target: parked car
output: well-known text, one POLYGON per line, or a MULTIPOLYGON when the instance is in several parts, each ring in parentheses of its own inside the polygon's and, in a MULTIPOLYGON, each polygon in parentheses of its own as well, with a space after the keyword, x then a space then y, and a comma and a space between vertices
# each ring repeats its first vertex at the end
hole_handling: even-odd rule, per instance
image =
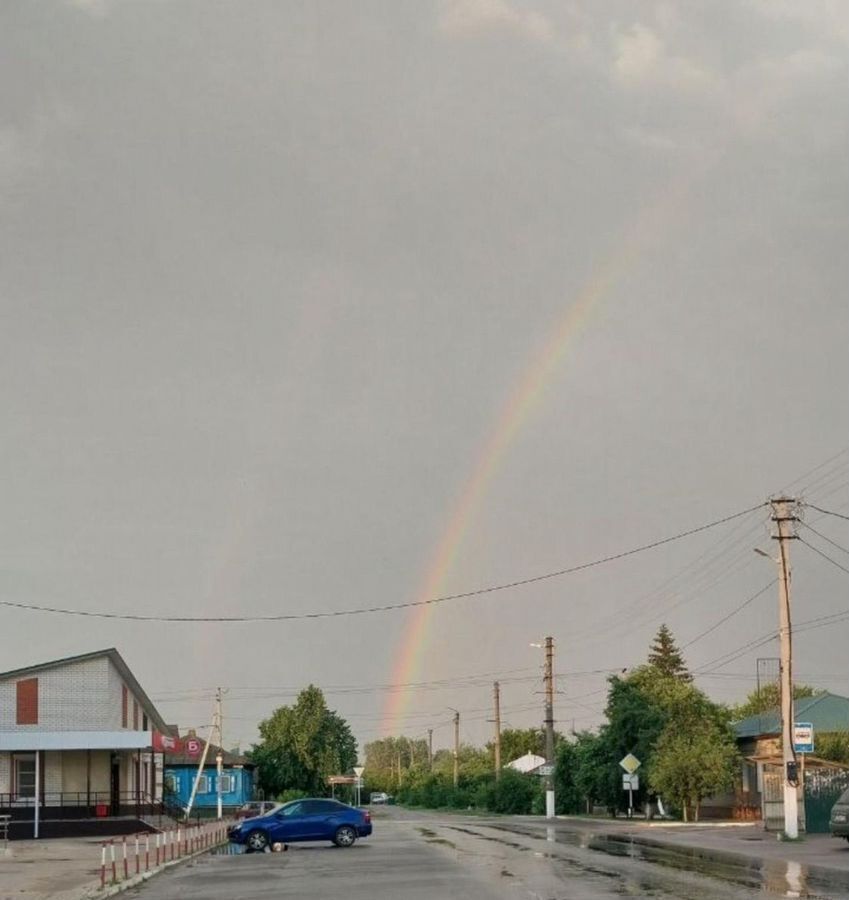
POLYGON ((388 804, 391 799, 390 795, 384 792, 372 792, 370 795, 370 805, 388 804))
POLYGON ((269 844, 328 840, 340 847, 350 847, 360 838, 372 834, 371 816, 368 811, 355 808, 331 799, 307 798, 286 803, 261 816, 244 819, 229 830, 228 835, 232 842, 245 845, 249 851, 264 851, 269 844))
POLYGON ((849 842, 849 788, 838 799, 831 810, 830 819, 830 827, 832 835, 845 838, 849 842))
POLYGON ((277 807, 283 805, 275 801, 255 801, 244 804, 236 810, 235 817, 239 819, 248 818, 253 818, 265 815, 277 807))

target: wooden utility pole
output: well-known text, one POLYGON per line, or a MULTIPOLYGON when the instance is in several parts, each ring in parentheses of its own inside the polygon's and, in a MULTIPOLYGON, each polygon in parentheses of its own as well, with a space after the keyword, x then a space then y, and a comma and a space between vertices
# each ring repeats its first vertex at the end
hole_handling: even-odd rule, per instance
POLYGON ((780 687, 782 730, 782 752, 784 765, 783 782, 785 833, 788 838, 797 839, 799 825, 798 796, 799 776, 794 745, 794 708, 792 666, 792 640, 790 606, 790 580, 789 541, 797 537, 793 532, 793 523, 798 520, 795 514, 796 499, 782 496, 771 501, 772 519, 776 524, 777 533, 772 536, 778 543, 779 548, 778 565, 780 641, 780 687))
POLYGON ((428 736, 428 767, 429 771, 432 771, 433 761, 433 748, 432 741, 433 729, 429 728, 427 732, 428 736))
POLYGON ((553 709, 554 697, 554 638, 550 636, 545 638, 545 728, 546 750, 546 764, 549 768, 546 777, 546 817, 550 819, 555 817, 555 798, 553 769, 554 763, 554 713, 553 709))
POLYGON ((499 782, 501 773, 501 728, 500 705, 500 686, 498 681, 495 681, 493 686, 494 694, 494 717, 495 731, 494 754, 495 779, 499 782))

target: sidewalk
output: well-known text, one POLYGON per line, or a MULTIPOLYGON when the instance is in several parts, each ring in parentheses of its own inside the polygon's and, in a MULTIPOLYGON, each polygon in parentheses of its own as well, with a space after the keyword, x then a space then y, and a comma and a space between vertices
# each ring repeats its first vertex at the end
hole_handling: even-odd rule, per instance
POLYGON ((764 832, 761 822, 744 823, 740 822, 686 824, 673 822, 558 816, 558 820, 598 832, 630 837, 641 842, 674 845, 708 853, 732 853, 758 860, 791 861, 808 868, 821 867, 849 873, 849 844, 844 840, 821 834, 807 835, 797 842, 778 841, 776 834, 764 832))
POLYGON ((11 841, 5 854, 0 844, 0 900, 71 900, 96 892, 100 885, 100 849, 103 837, 11 841))

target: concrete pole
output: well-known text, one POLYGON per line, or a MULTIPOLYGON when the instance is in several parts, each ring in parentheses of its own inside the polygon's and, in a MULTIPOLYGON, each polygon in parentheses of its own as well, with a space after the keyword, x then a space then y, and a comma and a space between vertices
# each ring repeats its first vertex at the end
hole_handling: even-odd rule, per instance
POLYGON ((432 771, 433 759, 433 752, 432 741, 433 729, 429 728, 427 732, 428 736, 428 767, 429 771, 432 771))
POLYGON ((458 788, 459 780, 459 735, 460 715, 459 711, 454 710, 454 747, 453 770, 453 783, 455 790, 458 788))
POLYGON ((553 637, 548 636, 545 640, 545 698, 546 764, 551 768, 546 776, 546 818, 551 819, 555 817, 555 798, 553 769, 554 761, 554 714, 553 709, 554 687, 554 644, 553 637))
POLYGON ((797 519, 793 512, 795 500, 783 496, 772 501, 773 519, 777 527, 777 534, 772 537, 778 541, 779 591, 780 684, 782 731, 782 751, 784 767, 783 782, 785 833, 788 838, 795 839, 799 834, 798 781, 797 763, 794 746, 794 708, 792 666, 792 641, 790 607, 790 578, 789 541, 795 538, 791 525, 797 519))
POLYGON ((222 780, 223 770, 223 731, 222 692, 219 686, 216 696, 217 728, 217 741, 219 749, 216 755, 216 771, 217 809, 217 819, 221 820, 223 816, 222 780))
POLYGON ((498 681, 494 681, 494 715, 495 731, 494 754, 495 780, 499 782, 501 773, 501 728, 500 705, 500 686, 498 681))

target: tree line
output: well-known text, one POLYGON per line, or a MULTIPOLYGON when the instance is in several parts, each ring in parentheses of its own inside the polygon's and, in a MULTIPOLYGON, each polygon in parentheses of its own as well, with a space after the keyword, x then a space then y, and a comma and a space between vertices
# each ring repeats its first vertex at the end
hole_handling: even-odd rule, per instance
MULTIPOLYGON (((589 812, 600 805, 614 816, 628 807, 618 761, 631 752, 641 761, 639 790, 635 794, 636 804, 649 804, 662 797, 665 806, 686 820, 698 819, 704 799, 732 791, 741 768, 731 723, 777 707, 777 685, 766 685, 735 708, 715 703, 695 685, 671 632, 664 624, 656 634, 645 664, 609 678, 604 723, 597 731, 556 736, 555 757, 556 810, 562 814, 589 812)), ((365 744, 365 788, 392 793, 400 802, 428 807, 474 808, 507 813, 540 813, 544 811, 543 779, 504 769, 495 778, 493 741, 481 748, 462 743, 458 749, 459 781, 456 790, 453 783, 454 751, 438 749, 430 759, 427 740, 395 735, 365 744)), ((259 725, 260 739, 250 752, 264 797, 274 798, 328 794, 328 776, 350 773, 357 762, 357 744, 348 723, 328 707, 321 689, 311 685, 301 691, 293 705, 280 707, 259 725)), ((505 763, 530 753, 544 757, 544 735, 541 729, 507 729, 501 733, 501 760, 505 763)), ((818 756, 849 764, 849 734, 843 732, 817 736, 818 756)), ((813 687, 799 684, 794 692, 798 699, 816 694, 813 687)))

